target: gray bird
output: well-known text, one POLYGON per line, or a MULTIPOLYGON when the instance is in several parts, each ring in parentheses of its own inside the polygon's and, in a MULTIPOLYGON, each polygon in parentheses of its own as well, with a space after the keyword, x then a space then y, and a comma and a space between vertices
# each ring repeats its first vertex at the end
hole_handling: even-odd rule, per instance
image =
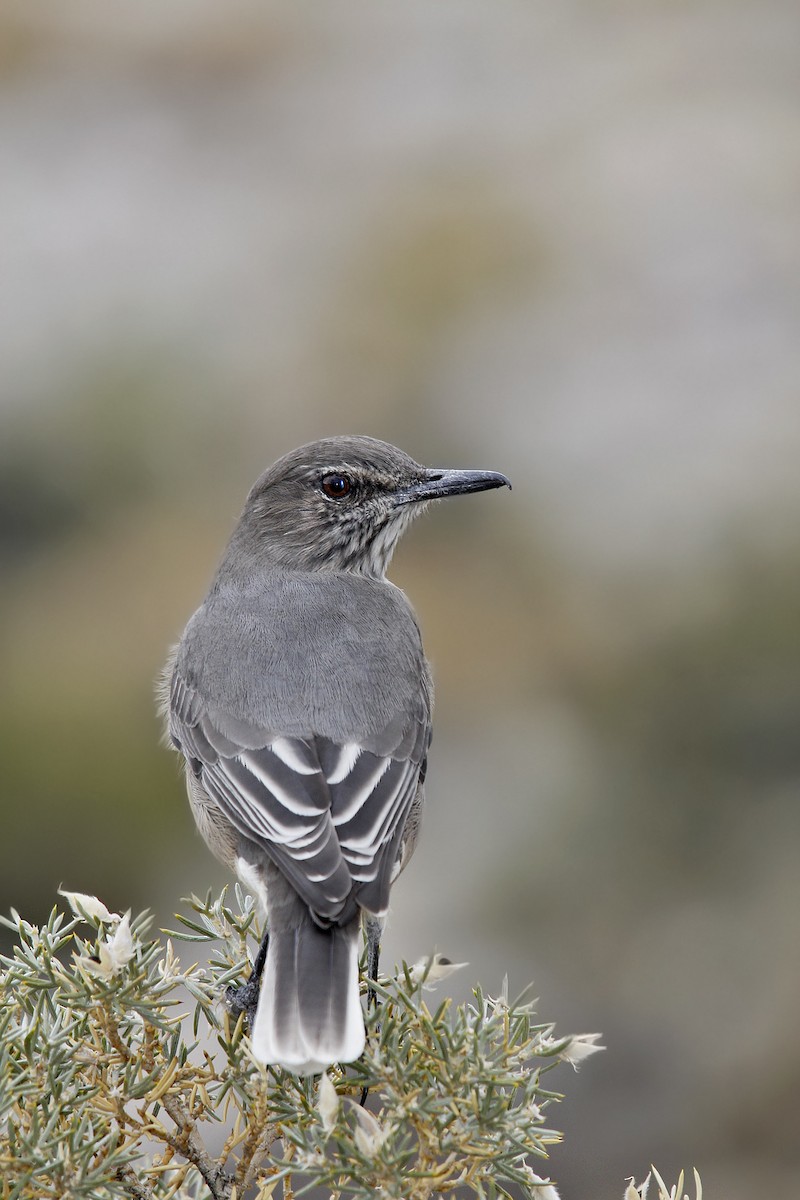
POLYGON ((211 850, 256 894, 266 914, 266 933, 249 983, 228 998, 234 1011, 249 1010, 253 1053, 260 1061, 306 1075, 359 1057, 366 1042, 358 975, 360 926, 365 918, 371 979, 377 975, 379 940, 391 886, 414 849, 420 819, 427 754, 431 733, 432 685, 415 615, 404 593, 386 580, 385 573, 399 536, 430 499, 511 485, 495 472, 426 469, 397 448, 369 437, 332 437, 303 446, 278 460, 255 482, 202 606, 192 616, 169 662, 168 736, 186 760, 187 787, 195 822, 211 850))

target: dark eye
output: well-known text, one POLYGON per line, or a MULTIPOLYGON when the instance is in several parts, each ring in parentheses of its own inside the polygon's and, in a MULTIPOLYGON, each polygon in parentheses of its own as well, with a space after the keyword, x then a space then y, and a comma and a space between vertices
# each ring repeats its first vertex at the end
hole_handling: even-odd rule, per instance
POLYGON ((325 475, 322 479, 322 488, 327 497, 334 499, 341 499, 347 496, 351 492, 353 484, 350 478, 344 475, 332 473, 325 475))

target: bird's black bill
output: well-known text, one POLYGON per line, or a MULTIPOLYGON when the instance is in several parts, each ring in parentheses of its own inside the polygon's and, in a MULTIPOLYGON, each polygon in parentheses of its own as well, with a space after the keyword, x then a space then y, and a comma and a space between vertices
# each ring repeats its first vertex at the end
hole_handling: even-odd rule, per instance
POLYGON ((511 488, 511 484, 507 477, 497 472, 470 470, 446 470, 430 469, 421 481, 399 490, 396 494, 397 505, 423 501, 502 487, 511 488))

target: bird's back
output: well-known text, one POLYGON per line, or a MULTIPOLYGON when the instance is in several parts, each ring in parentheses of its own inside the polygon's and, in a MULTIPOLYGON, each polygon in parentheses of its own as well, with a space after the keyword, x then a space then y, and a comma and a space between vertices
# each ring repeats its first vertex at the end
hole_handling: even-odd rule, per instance
POLYGON ((221 724, 249 725, 277 736, 306 737, 317 734, 339 743, 354 742, 375 753, 404 757, 411 753, 429 724, 432 703, 430 676, 414 612, 404 594, 388 582, 345 572, 268 572, 216 586, 189 622, 177 652, 175 670, 221 724))

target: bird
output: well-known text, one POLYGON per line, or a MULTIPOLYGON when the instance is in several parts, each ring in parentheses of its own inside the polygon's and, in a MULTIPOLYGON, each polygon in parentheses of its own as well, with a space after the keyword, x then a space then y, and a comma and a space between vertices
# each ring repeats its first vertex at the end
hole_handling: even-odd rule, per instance
POLYGON ((370 982, 377 978, 381 934, 392 885, 414 851, 420 823, 431 728, 432 682, 416 616, 405 594, 385 577, 400 535, 432 500, 512 485, 504 474, 490 471, 425 468, 397 447, 367 436, 336 436, 308 443, 279 458, 254 483, 203 601, 170 654, 165 674, 168 740, 184 758, 187 789, 196 826, 213 853, 254 893, 265 919, 265 933, 248 982, 226 994, 231 1012, 245 1012, 255 1059, 302 1076, 359 1059, 366 1043, 359 975, 360 932, 365 931, 370 982))

